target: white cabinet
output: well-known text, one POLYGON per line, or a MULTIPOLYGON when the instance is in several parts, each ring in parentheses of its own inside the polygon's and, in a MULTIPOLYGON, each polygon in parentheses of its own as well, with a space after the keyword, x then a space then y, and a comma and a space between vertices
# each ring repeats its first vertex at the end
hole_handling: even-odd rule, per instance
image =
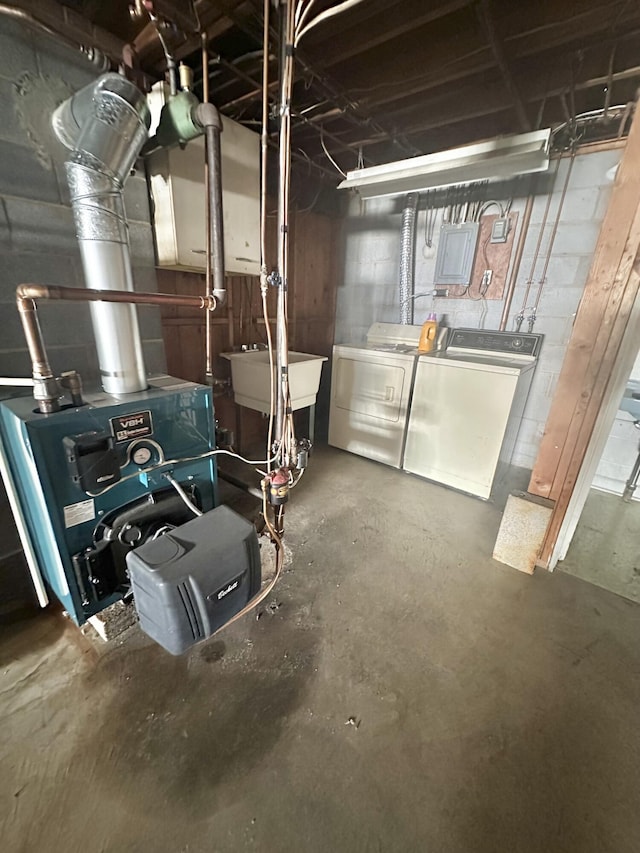
MULTIPOLYGON (((156 151, 146 161, 154 208, 157 265, 164 268, 202 272, 205 268, 205 249, 206 243, 204 173, 205 144, 202 136, 182 148, 156 151)), ((260 135, 223 116, 223 131, 221 135, 225 265, 225 273, 258 275, 260 268, 260 214, 259 195, 260 173, 260 135)))

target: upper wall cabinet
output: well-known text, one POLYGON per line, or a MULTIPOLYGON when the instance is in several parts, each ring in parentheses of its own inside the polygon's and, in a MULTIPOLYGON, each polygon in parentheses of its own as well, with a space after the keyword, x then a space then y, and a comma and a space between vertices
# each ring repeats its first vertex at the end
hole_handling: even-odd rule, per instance
MULTIPOLYGON (((203 136, 189 142, 185 148, 176 147, 157 151, 147 158, 147 168, 153 201, 157 258, 157 265, 164 268, 200 272, 205 270, 205 251, 206 243, 204 175, 205 145, 203 136)), ((224 117, 221 140, 225 262, 225 273, 258 275, 260 270, 260 215, 259 192, 260 176, 259 135, 224 117)))

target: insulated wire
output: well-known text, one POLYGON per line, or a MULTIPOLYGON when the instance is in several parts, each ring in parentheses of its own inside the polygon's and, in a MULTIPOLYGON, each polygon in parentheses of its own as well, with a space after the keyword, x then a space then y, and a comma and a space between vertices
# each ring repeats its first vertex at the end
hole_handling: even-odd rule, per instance
MULTIPOLYGON (((270 402, 268 435, 266 453, 267 458, 271 458, 272 450, 273 422, 276 402, 275 397, 275 384, 273 342, 269 318, 267 299, 267 254, 266 237, 267 215, 267 167, 268 145, 268 121, 269 113, 268 90, 269 60, 269 32, 270 0, 264 0, 263 13, 263 56, 262 81, 263 85, 262 102, 261 164, 261 182, 260 191, 261 195, 260 226, 261 266, 261 299, 269 357, 270 379, 270 402)), ((267 462, 267 471, 271 471, 271 462, 267 462)))
POLYGON ((294 23, 295 23, 296 32, 302 28, 317 0, 310 0, 303 12, 302 10, 305 2, 300 2, 296 11, 294 23))
POLYGON ((152 11, 146 10, 154 27, 164 53, 169 75, 170 89, 171 96, 177 95, 177 71, 174 57, 169 50, 167 43, 161 31, 161 25, 158 17, 152 11))
MULTIPOLYGON (((266 290, 262 294, 262 305, 268 344, 270 375, 270 410, 266 454, 269 458, 272 452, 273 429, 275 406, 275 370, 273 354, 273 343, 268 311, 266 290)), ((271 471, 271 462, 269 462, 267 470, 271 471)))
POLYGON ((294 436, 289 387, 288 364, 288 300, 287 296, 288 276, 288 252, 290 173, 291 96, 293 83, 294 63, 293 51, 286 49, 293 42, 296 3, 284 4, 286 17, 282 23, 280 53, 282 60, 280 102, 280 170, 279 203, 278 263, 281 280, 280 284, 279 301, 281 311, 278 347, 278 363, 283 369, 277 378, 279 385, 277 424, 280 431, 280 442, 277 453, 279 464, 287 463, 292 453, 294 436))
POLYGON ((227 455, 240 460, 246 464, 253 466, 258 465, 268 465, 272 463, 276 460, 276 456, 263 460, 249 460, 235 452, 219 448, 194 456, 174 459, 164 460, 152 466, 134 472, 107 486, 103 489, 97 492, 85 492, 90 497, 98 497, 106 493, 119 485, 132 479, 137 478, 142 474, 151 473, 168 465, 174 465, 196 461, 218 455, 227 455))
POLYGON ((274 575, 267 585, 236 614, 216 631, 213 636, 223 629, 227 627, 253 609, 265 599, 275 586, 281 574, 284 561, 284 555, 281 538, 277 533, 269 520, 268 516, 266 496, 266 486, 264 483, 262 487, 263 495, 263 516, 276 550, 276 567, 274 575))
POLYGON ((167 472, 163 476, 169 481, 185 504, 197 517, 201 517, 203 513, 191 500, 180 484, 171 474, 167 472))
POLYGON ((304 35, 316 26, 328 19, 350 9, 364 0, 345 0, 336 6, 330 8, 321 13, 311 20, 308 24, 297 31, 294 44, 297 45, 304 35))
POLYGON ((320 131, 320 137, 321 145, 325 154, 331 163, 335 168, 342 176, 346 178, 346 174, 338 165, 329 152, 325 144, 324 139, 324 134, 322 128, 320 131))

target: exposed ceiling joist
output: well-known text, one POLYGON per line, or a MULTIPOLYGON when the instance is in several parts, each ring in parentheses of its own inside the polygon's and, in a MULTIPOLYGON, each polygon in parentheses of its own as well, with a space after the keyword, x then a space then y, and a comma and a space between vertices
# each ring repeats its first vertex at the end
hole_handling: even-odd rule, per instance
POLYGON ((520 129, 525 132, 531 130, 531 124, 517 86, 515 82, 505 55, 502 41, 495 28, 491 6, 491 0, 480 0, 477 10, 483 27, 485 31, 508 93, 514 105, 520 124, 520 129))
MULTIPOLYGON (((634 97, 640 51, 640 3, 627 0, 517 0, 368 0, 354 4, 309 32, 296 51, 296 80, 293 103, 294 155, 312 174, 335 177, 322 148, 348 169, 363 153, 373 163, 458 145, 491 135, 518 132, 541 121, 560 123, 576 112, 607 108, 634 97)), ((218 59, 212 79, 212 99, 224 113, 255 127, 260 121, 262 22, 263 0, 196 0, 195 8, 209 39, 210 56, 218 59)), ((114 39, 139 44, 143 69, 160 74, 165 62, 156 35, 126 17, 126 0, 101 5, 97 0, 58 0, 67 15, 76 20, 83 11, 92 24, 108 25, 114 39)), ((200 66, 200 36, 193 30, 176 36, 171 46, 177 59, 185 58, 199 74, 200 66)), ((174 7, 180 20, 195 20, 189 5, 178 0, 156 0, 168 13, 174 7)), ((337 4, 339 0, 314 0, 308 20, 337 4)), ((273 105, 278 83, 276 63, 272 59, 269 95, 273 105)), ((275 26, 278 3, 270 2, 275 26)), ((278 40, 274 26, 271 37, 274 50, 278 40)), ((52 0, 42 0, 41 6, 59 5, 52 0)))
MULTIPOLYGON (((418 2, 387 4, 383 15, 379 15, 377 20, 370 21, 366 28, 366 38, 359 40, 353 26, 343 30, 334 41, 330 52, 325 52, 319 63, 320 68, 327 69, 372 50, 415 29, 426 25, 470 5, 473 0, 450 0, 440 5, 424 10, 424 0, 418 2), (399 6, 397 18, 398 23, 388 21, 392 12, 391 5, 399 6), (417 10, 417 14, 413 13, 412 7, 417 10)), ((313 50, 313 44, 308 49, 313 50)))

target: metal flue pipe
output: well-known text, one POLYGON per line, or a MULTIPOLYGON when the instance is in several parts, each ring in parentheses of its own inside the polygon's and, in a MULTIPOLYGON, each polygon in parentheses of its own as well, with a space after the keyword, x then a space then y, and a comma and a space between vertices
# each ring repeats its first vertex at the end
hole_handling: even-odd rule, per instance
MULTIPOLYGON (((145 96, 136 86, 117 74, 104 75, 60 105, 53 115, 53 127, 59 140, 73 152, 65 165, 86 283, 91 289, 119 291, 132 295, 133 285, 127 223, 123 199, 123 186, 147 137, 150 115, 145 96)), ((126 304, 111 304, 105 301, 91 304, 92 321, 104 391, 116 395, 138 392, 148 387, 138 322, 133 300, 129 299, 126 304)))

